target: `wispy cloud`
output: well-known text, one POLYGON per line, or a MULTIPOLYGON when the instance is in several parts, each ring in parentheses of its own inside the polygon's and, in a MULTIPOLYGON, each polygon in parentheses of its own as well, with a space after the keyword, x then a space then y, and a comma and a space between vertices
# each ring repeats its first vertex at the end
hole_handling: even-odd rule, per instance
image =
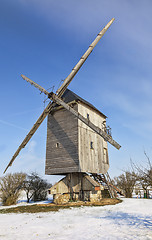
POLYGON ((22 130, 26 130, 27 132, 27 129, 19 126, 6 121, 0 120, 0 124, 2 124, 12 127, 17 128, 22 130))
POLYGON ((40 168, 43 174, 44 172, 44 163, 45 163, 44 159, 40 157, 36 150, 37 145, 36 141, 33 140, 29 142, 29 143, 26 147, 15 160, 11 167, 8 170, 8 172, 15 172, 20 171, 24 172, 29 173, 33 171, 37 171, 40 172, 40 168))
MULTIPOLYGON (((66 0, 15 0, 10 3, 15 5, 14 10, 14 21, 12 26, 10 23, 12 19, 10 15, 10 22, 3 26, 8 29, 12 29, 13 35, 9 35, 11 40, 10 44, 10 49, 18 50, 18 56, 11 52, 6 48, 4 55, 8 60, 12 53, 11 63, 15 58, 17 62, 16 67, 12 70, 18 72, 18 67, 25 68, 30 72, 40 77, 44 73, 44 79, 56 78, 56 76, 64 76, 76 63, 74 57, 81 57, 81 51, 85 51, 93 38, 108 21, 115 16, 115 21, 103 38, 101 44, 97 44, 98 51, 94 52, 87 61, 87 63, 79 73, 77 81, 73 81, 70 87, 74 86, 72 89, 92 103, 100 109, 102 105, 108 112, 107 116, 116 126, 116 132, 121 137, 123 142, 129 153, 139 152, 140 145, 145 141, 147 145, 151 145, 152 125, 152 82, 151 78, 152 54, 152 34, 151 27, 152 17, 151 13, 152 5, 152 1, 132 0, 133 1, 121 0, 80 0, 76 1, 66 0), (20 55, 21 49, 27 49, 22 54, 21 59, 17 59, 20 55), (47 61, 52 63, 53 68, 47 65, 47 61), (19 61, 23 59, 22 65, 18 65, 19 61), (29 38, 24 37, 24 34, 31 37, 29 38), (50 70, 46 71, 46 64, 50 70), (17 25, 21 18, 21 24, 17 25), (73 54, 74 46, 76 50, 73 54), (21 48, 17 49, 20 44, 21 48), (71 48, 67 48, 69 44, 71 48), (36 54, 40 51, 39 55, 36 54)), ((28 144, 21 154, 16 160, 15 165, 20 169, 36 169, 38 164, 44 172, 44 161, 36 151, 37 146, 33 142, 28 144)), ((30 121, 26 115, 21 121, 17 117, 17 123, 20 122, 20 126, 11 123, 12 120, 2 119, 0 123, 7 126, 18 128, 25 129, 21 127, 23 121, 30 121)), ((115 155, 115 163, 120 157, 120 162, 128 157, 122 147, 122 154, 115 155)), ((13 87, 9 93, 9 97, 15 97, 11 94, 16 88, 19 94, 22 90, 14 80, 13 87)), ((8 114, 17 115, 24 115, 25 112, 14 113, 10 108, 10 112, 6 111, 4 117, 8 114)), ((8 22, 8 13, 3 22, 8 22)), ((10 80, 14 73, 10 72, 9 78, 10 80)), ((23 110, 23 104, 18 108, 23 110)), ((46 80, 44 80, 44 84, 48 84, 46 80)), ((6 69, 8 69, 8 61, 7 62, 6 69)), ((24 94, 23 98, 28 98, 24 94)))
POLYGON ((38 108, 32 109, 25 111, 13 113, 7 116, 7 117, 18 116, 25 115, 29 113, 33 113, 37 111, 38 110, 42 110, 42 108, 40 107, 38 108))

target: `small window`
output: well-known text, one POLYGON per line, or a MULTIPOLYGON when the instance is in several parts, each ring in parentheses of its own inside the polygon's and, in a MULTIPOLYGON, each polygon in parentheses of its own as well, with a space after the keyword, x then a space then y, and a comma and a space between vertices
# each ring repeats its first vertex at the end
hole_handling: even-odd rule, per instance
POLYGON ((104 163, 108 164, 109 163, 108 158, 108 153, 107 148, 104 148, 104 163))
POLYGON ((90 145, 90 149, 94 149, 93 146, 93 142, 91 140, 90 145))
POLYGON ((59 148, 59 143, 57 141, 56 146, 56 148, 59 148))
POLYGON ((87 118, 89 121, 89 114, 87 112, 87 118))

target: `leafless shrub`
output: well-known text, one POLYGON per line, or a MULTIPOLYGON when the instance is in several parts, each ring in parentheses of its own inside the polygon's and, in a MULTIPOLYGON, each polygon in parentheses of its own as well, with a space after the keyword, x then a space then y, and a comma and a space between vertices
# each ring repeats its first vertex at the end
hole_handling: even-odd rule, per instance
POLYGON ((33 172, 33 173, 30 174, 32 175, 28 175, 27 174, 26 179, 24 182, 24 189, 26 193, 27 197, 27 202, 29 202, 31 200, 35 202, 36 201, 45 200, 47 195, 47 192, 49 185, 46 180, 42 179, 38 174, 33 172))
POLYGON ((136 182, 136 174, 133 172, 128 171, 124 171, 124 173, 119 176, 114 178, 115 185, 121 190, 122 190, 122 191, 126 198, 130 198, 132 197, 132 193, 136 182))
POLYGON ((19 197, 21 189, 22 189, 24 180, 26 175, 23 173, 16 173, 12 174, 8 174, 0 179, 0 193, 1 191, 0 197, 3 205, 9 205, 16 204, 17 201, 19 197))
POLYGON ((145 164, 147 166, 141 166, 140 164, 140 166, 136 164, 131 160, 131 164, 133 171, 135 171, 136 172, 137 180, 145 191, 147 194, 147 189, 148 187, 152 187, 152 165, 151 161, 146 152, 145 150, 144 153, 144 154, 147 160, 145 164))

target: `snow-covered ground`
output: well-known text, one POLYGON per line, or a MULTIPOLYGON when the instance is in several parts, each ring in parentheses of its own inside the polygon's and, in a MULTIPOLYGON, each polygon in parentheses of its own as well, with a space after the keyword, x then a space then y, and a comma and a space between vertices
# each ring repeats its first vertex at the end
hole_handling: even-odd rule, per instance
POLYGON ((139 239, 147 240, 152 239, 152 199, 123 199, 123 202, 114 206, 94 207, 86 207, 67 209, 56 212, 41 213, 31 214, 0 214, 0 240, 62 240, 90 240, 107 239, 111 240, 118 239, 124 240, 125 239, 136 239, 141 240, 139 239))

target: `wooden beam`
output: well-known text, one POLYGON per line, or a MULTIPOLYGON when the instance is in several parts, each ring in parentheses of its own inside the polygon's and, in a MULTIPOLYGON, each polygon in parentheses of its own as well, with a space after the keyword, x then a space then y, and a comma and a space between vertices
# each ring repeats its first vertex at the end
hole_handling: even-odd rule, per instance
MULTIPOLYGON (((114 18, 111 19, 111 20, 103 29, 97 36, 96 38, 89 47, 88 49, 73 69, 72 71, 65 80, 63 84, 61 86, 57 91, 58 98, 59 97, 61 97, 74 77, 83 64, 86 60, 96 45, 102 37, 113 22, 114 18)), ((45 118, 49 113, 53 110, 56 103, 54 103, 50 102, 43 112, 34 125, 21 144, 13 156, 11 160, 7 166, 4 172, 5 173, 9 166, 11 166, 13 162, 20 152, 22 148, 26 147, 25 146, 34 134, 45 118)), ((105 133, 100 129, 86 119, 81 115, 75 111, 76 116, 82 121, 85 123, 96 132, 100 135, 107 141, 111 143, 114 146, 119 149, 120 145, 115 142, 110 136, 105 133)), ((40 91, 44 93, 50 97, 51 96, 49 92, 39 85, 30 79, 23 75, 21 75, 23 79, 30 83, 40 90, 40 91)), ((55 100, 57 101, 56 102, 60 100, 62 103, 61 105, 66 108, 65 103, 61 100, 59 98, 55 100)), ((72 109, 71 112, 74 114, 72 111, 73 109, 69 108, 72 109)), ((67 104, 66 105, 69 107, 67 104)))
POLYGON ((94 48, 100 40, 107 30, 111 25, 113 23, 114 19, 113 17, 109 22, 102 30, 97 36, 93 42, 91 44, 88 49, 80 59, 79 61, 72 70, 71 72, 64 81, 60 88, 58 89, 56 93, 59 97, 63 94, 70 83, 76 74, 82 66, 90 54, 93 50, 94 48))
POLYGON ((43 112, 38 119, 29 132, 21 144, 18 148, 14 155, 13 156, 11 160, 7 166, 4 172, 4 174, 7 170, 9 166, 10 167, 14 161, 17 156, 18 156, 20 152, 26 145, 34 134, 43 121, 49 113, 54 107, 57 104, 55 103, 50 102, 44 110, 43 112))
POLYGON ((113 138, 101 129, 95 125, 89 120, 81 115, 81 114, 76 111, 63 101, 59 98, 58 97, 57 95, 52 92, 49 96, 49 98, 50 98, 58 104, 63 106, 63 107, 69 111, 73 114, 79 119, 83 122, 98 134, 102 137, 103 137, 105 141, 107 141, 112 145, 119 150, 121 146, 114 140, 112 139, 113 138))
POLYGON ((32 85, 33 85, 37 88, 42 92, 47 95, 49 95, 49 92, 42 87, 38 84, 36 83, 32 80, 25 76, 26 75, 21 74, 21 77, 32 85))

